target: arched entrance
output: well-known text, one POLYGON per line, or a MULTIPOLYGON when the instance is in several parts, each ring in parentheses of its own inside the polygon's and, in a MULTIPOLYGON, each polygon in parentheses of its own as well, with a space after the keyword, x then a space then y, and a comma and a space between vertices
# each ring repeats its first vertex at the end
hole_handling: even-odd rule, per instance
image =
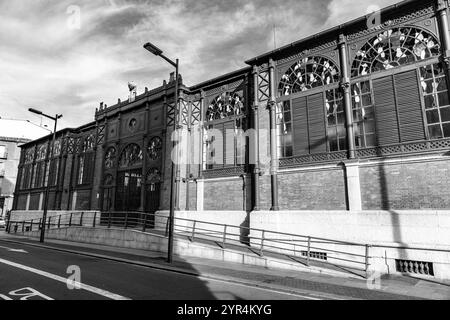
POLYGON ((129 144, 122 152, 119 161, 119 171, 117 175, 115 207, 116 211, 137 211, 140 207, 141 202, 142 180, 142 168, 143 157, 141 148, 136 144, 129 144))
POLYGON ((146 176, 145 185, 145 212, 149 213, 148 220, 148 227, 154 227, 154 220, 155 214, 159 209, 160 205, 161 185, 162 179, 161 172, 158 168, 153 168, 148 171, 146 176))

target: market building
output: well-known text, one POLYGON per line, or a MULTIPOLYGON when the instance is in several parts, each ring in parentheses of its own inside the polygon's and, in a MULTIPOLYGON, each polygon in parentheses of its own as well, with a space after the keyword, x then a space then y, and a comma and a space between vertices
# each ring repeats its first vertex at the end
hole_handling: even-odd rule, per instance
POLYGON ((450 207, 449 151, 450 147, 450 43, 447 0, 416 1, 411 0, 381 10, 381 25, 368 26, 368 15, 246 61, 248 67, 193 86, 187 86, 182 78, 165 81, 158 87, 111 106, 102 103, 97 110, 94 121, 79 128, 58 131, 54 154, 50 154, 50 137, 27 143, 22 148, 14 208, 20 212, 42 210, 45 184, 50 184, 49 209, 54 210, 92 210, 106 212, 135 211, 155 212, 169 210, 171 178, 172 135, 174 124, 188 131, 190 138, 184 152, 203 161, 181 164, 178 179, 177 211, 189 216, 197 215, 204 219, 300 233, 341 239, 378 241, 383 243, 449 245, 448 230, 436 221, 449 218, 449 212, 437 213, 450 207), (180 83, 179 116, 174 120, 174 96, 175 80, 180 83), (211 134, 213 128, 224 135, 211 134))

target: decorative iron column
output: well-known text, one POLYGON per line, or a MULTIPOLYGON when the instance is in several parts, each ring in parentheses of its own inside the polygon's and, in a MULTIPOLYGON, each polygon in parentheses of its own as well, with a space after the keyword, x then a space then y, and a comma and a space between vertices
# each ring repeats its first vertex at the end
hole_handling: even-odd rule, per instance
POLYGON ((271 211, 279 211, 278 194, 278 154, 277 140, 276 129, 276 106, 277 108, 275 93, 275 72, 274 74, 275 65, 274 61, 270 58, 269 65, 269 72, 270 92, 270 96, 268 106, 270 113, 270 126, 271 164, 270 168, 271 182, 271 192, 272 204, 271 211))
MULTIPOLYGON (((448 83, 450 83, 450 39, 448 17, 448 8, 446 0, 437 0, 436 11, 437 11, 439 31, 440 31, 442 47, 442 54, 441 58, 443 63, 445 64, 445 68, 447 80, 448 83)), ((449 92, 449 98, 450 96, 450 90, 449 92)))
POLYGON ((255 131, 255 147, 254 151, 256 156, 251 160, 256 162, 253 164, 254 172, 253 170, 254 182, 254 204, 253 211, 260 211, 260 185, 259 181, 260 173, 260 164, 259 131, 259 116, 258 81, 258 69, 255 65, 252 72, 253 76, 254 93, 252 110, 253 112, 253 128, 255 131))
POLYGON ((185 103, 186 103, 188 108, 188 112, 186 121, 187 131, 187 140, 186 144, 187 150, 186 149, 187 154, 186 173, 186 197, 185 202, 186 200, 185 209, 186 211, 190 211, 190 202, 189 197, 190 199, 191 168, 191 151, 192 129, 192 104, 190 100, 190 96, 188 99, 185 99, 185 103))
POLYGON ((144 212, 146 208, 145 202, 146 196, 147 180, 148 162, 147 157, 148 157, 147 153, 148 141, 149 128, 150 110, 149 102, 146 102, 145 112, 144 129, 144 133, 142 141, 143 163, 142 175, 141 188, 141 201, 139 211, 144 212))
POLYGON ((344 97, 344 105, 346 121, 346 127, 347 139, 348 153, 349 159, 356 159, 356 150, 354 134, 353 125, 352 105, 350 87, 350 78, 348 64, 348 56, 346 40, 345 36, 341 33, 339 36, 339 52, 342 78, 341 79, 341 87, 344 97))

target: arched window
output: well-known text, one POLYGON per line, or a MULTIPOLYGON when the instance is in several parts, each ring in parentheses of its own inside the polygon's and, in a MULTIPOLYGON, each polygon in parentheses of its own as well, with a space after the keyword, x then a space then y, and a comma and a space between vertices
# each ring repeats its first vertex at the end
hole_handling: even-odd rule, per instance
POLYGON ((120 168, 125 168, 133 166, 141 165, 143 160, 143 156, 141 148, 136 144, 130 144, 123 150, 120 156, 119 163, 120 168))
POLYGON ((245 105, 243 96, 242 92, 234 92, 232 93, 228 92, 225 92, 213 100, 213 101, 209 106, 206 112, 206 120, 210 122, 216 120, 220 120, 232 117, 237 116, 245 115, 245 105))
POLYGON ((104 186, 112 186, 114 183, 114 177, 110 174, 109 174, 105 176, 104 181, 104 186))
POLYGON ((34 160, 35 153, 35 149, 33 148, 29 149, 28 149, 25 154, 25 163, 32 163, 34 160))
POLYGON ((95 140, 93 135, 90 135, 84 140, 83 145, 82 152, 88 152, 93 150, 95 145, 95 140))
POLYGON ((148 155, 151 160, 156 160, 160 158, 161 158, 163 145, 162 139, 158 137, 155 137, 150 140, 147 150, 148 155))
POLYGON ((148 171, 146 179, 146 183, 150 184, 154 184, 161 183, 162 179, 161 171, 160 170, 156 168, 153 168, 148 171))
POLYGON ((305 58, 292 65, 288 70, 281 78, 279 85, 279 95, 284 96, 299 92, 306 91, 313 88, 339 82, 339 77, 340 75, 338 67, 330 60, 324 57, 315 56, 305 58))
POLYGON ((61 151, 62 143, 61 145, 61 140, 57 140, 54 145, 53 152, 53 157, 56 157, 60 155, 61 151))
POLYGON ((95 139, 93 133, 84 139, 81 147, 81 154, 78 155, 78 166, 77 181, 77 185, 86 185, 91 184, 93 180, 94 165, 94 152, 93 152, 95 145, 95 139))
POLYGON ((47 152, 47 146, 45 145, 41 145, 40 147, 39 145, 36 161, 45 160, 47 152))
POLYGON ((105 157, 105 167, 106 169, 110 169, 114 167, 117 154, 116 149, 117 148, 111 147, 107 149, 105 157))
POLYGON ((357 53, 352 66, 352 76, 354 77, 362 75, 366 75, 375 72, 395 68, 407 64, 422 60, 439 55, 439 41, 430 33, 417 28, 407 27, 390 29, 379 34, 367 42, 357 53))

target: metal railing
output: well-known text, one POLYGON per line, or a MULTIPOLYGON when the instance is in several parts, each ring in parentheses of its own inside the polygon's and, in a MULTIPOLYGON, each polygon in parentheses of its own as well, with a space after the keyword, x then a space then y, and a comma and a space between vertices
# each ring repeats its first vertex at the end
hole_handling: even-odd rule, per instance
MULTIPOLYGON (((272 231, 241 226, 230 225, 175 217, 174 223, 175 237, 185 237, 192 242, 202 242, 213 243, 223 249, 228 248, 245 249, 259 256, 283 257, 306 266, 320 266, 324 264, 364 277, 368 276, 372 258, 371 249, 377 247, 389 248, 389 246, 383 246, 357 243, 272 231)), ((169 217, 159 214, 152 214, 141 212, 121 212, 89 213, 79 212, 48 217, 46 224, 46 230, 75 227, 129 229, 145 233, 155 234, 164 237, 168 237, 169 217)), ((41 230, 42 218, 22 221, 8 221, 7 228, 8 233, 23 233, 41 230)), ((414 250, 431 250, 431 249, 415 248, 408 247, 403 249, 414 250)), ((446 250, 433 249, 435 251, 450 252, 446 250)))

